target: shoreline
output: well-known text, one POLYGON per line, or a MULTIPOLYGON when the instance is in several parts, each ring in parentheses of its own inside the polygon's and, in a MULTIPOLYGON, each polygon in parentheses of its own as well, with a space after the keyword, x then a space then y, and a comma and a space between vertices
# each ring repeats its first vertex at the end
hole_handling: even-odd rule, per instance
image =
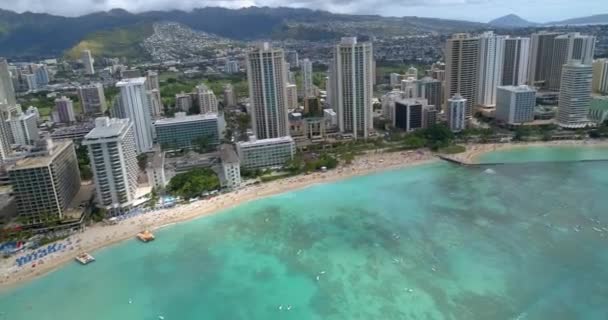
POLYGON ((156 230, 172 226, 176 224, 210 216, 249 202, 284 193, 299 190, 322 183, 329 183, 365 175, 396 169, 404 168, 431 163, 439 161, 431 151, 408 151, 388 153, 370 151, 364 155, 358 157, 349 165, 341 166, 326 172, 317 172, 250 186, 223 194, 207 200, 203 200, 170 208, 158 210, 124 220, 115 225, 105 225, 100 222, 86 228, 84 232, 74 234, 68 237, 71 246, 62 251, 53 253, 31 263, 18 267, 14 260, 32 251, 28 251, 0 260, 0 291, 5 291, 24 284, 49 273, 73 261, 75 256, 81 252, 93 252, 130 239, 134 239, 136 234, 144 229, 156 230))
POLYGON ((486 144, 468 144, 464 146, 468 149, 464 152, 459 154, 451 155, 451 157, 468 164, 484 164, 479 162, 480 157, 489 152, 503 151, 522 148, 535 147, 602 147, 608 148, 608 140, 560 140, 558 141, 545 141, 523 142, 498 143, 486 144))
MULTIPOLYGON (((32 251, 28 251, 0 261, 0 292, 22 285, 47 274, 73 261, 75 256, 81 252, 93 252, 130 239, 134 239, 136 234, 144 229, 156 230, 220 213, 237 206, 276 195, 299 190, 323 183, 331 183, 351 178, 397 169, 401 169, 440 161, 433 152, 426 150, 414 150, 388 153, 371 151, 357 158, 349 165, 341 165, 334 169, 326 172, 316 172, 249 186, 208 199, 147 213, 123 220, 115 225, 94 224, 86 228, 84 232, 71 235, 68 239, 70 247, 18 268, 14 260, 32 251), (36 267, 30 267, 34 262, 36 267)), ((448 156, 463 162, 475 164, 481 155, 490 152, 508 150, 516 148, 565 146, 578 147, 608 147, 608 140, 566 140, 562 141, 508 143, 496 144, 467 144, 465 152, 448 156)))

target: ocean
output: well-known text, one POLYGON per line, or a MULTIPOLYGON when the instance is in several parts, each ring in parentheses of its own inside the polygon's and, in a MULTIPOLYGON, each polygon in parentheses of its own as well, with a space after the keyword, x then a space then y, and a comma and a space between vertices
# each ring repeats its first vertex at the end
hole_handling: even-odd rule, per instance
POLYGON ((354 178, 334 183, 324 184, 255 201, 215 215, 168 227, 156 232, 157 241, 145 244, 132 240, 94 252, 97 261, 87 266, 71 263, 45 276, 0 294, 0 320, 100 320, 163 319, 167 320, 230 319, 450 319, 480 320, 501 319, 608 319, 608 250, 608 162, 569 162, 563 160, 608 159, 608 149, 560 148, 536 147, 497 152, 481 157, 484 162, 513 162, 507 165, 463 167, 441 162, 354 178), (553 160, 549 163, 526 161, 553 160))

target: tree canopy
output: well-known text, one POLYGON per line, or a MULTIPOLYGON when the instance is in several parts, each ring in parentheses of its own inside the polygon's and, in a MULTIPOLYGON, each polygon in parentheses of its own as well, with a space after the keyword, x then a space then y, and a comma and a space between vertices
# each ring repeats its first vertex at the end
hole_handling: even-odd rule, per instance
POLYGON ((167 191, 174 195, 181 197, 186 200, 200 196, 203 192, 220 189, 220 182, 218 177, 213 170, 206 168, 197 168, 186 172, 178 174, 172 178, 167 187, 167 191))

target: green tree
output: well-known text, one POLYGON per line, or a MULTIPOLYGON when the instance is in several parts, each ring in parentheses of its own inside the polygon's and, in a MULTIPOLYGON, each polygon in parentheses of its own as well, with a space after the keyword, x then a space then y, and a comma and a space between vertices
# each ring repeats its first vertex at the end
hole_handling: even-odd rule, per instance
POLYGON ((179 174, 172 178, 167 187, 167 191, 173 194, 181 197, 186 200, 200 196, 203 192, 215 190, 219 189, 220 185, 219 179, 213 170, 206 168, 198 168, 179 174))
POLYGON ((142 154, 137 155, 137 159, 138 165, 141 171, 143 171, 146 169, 148 161, 148 157, 146 153, 142 153, 142 154))
POLYGON ((210 141, 209 137, 205 136, 194 139, 192 142, 193 150, 200 154, 208 152, 210 148, 210 141))

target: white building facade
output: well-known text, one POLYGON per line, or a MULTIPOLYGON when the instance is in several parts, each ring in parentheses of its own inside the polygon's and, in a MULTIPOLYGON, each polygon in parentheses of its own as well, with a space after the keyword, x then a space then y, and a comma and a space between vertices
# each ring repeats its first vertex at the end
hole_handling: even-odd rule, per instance
POLYGON ((592 66, 584 64, 578 61, 574 60, 563 66, 557 116, 558 126, 566 128, 582 128, 589 125, 588 115, 591 102, 592 70, 592 66))
POLYGON ((455 132, 459 132, 466 129, 466 113, 467 103, 466 99, 461 96, 457 95, 448 100, 447 115, 448 124, 451 131, 455 132))
POLYGON ((534 109, 536 105, 536 91, 532 88, 525 85, 519 86, 499 86, 497 89, 496 119, 511 125, 516 125, 534 121, 534 109))
POLYGON ((153 130, 150 107, 147 92, 145 86, 146 78, 141 77, 139 78, 126 79, 115 84, 120 90, 120 102, 117 106, 121 109, 119 113, 125 118, 130 119, 133 124, 133 131, 135 138, 137 154, 151 151, 153 142, 153 130))
POLYGON ((269 168, 281 167, 289 160, 293 159, 295 152, 295 142, 291 137, 287 136, 288 137, 283 137, 259 140, 255 140, 246 142, 241 142, 237 143, 237 153, 242 167, 251 170, 269 168))

